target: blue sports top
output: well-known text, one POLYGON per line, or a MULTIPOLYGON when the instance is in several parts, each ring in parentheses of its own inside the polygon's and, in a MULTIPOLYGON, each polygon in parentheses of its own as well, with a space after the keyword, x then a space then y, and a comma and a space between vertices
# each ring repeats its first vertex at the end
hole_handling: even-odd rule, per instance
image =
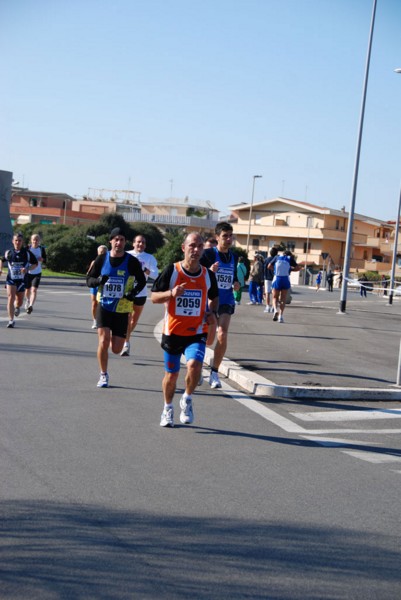
POLYGON ((232 287, 235 279, 234 277, 235 273, 235 261, 234 256, 230 251, 229 256, 229 262, 223 262, 217 249, 218 248, 213 248, 216 258, 215 262, 219 262, 218 272, 215 274, 219 291, 219 304, 221 305, 225 304, 234 305, 235 303, 232 287))
POLYGON ((112 267, 110 260, 110 252, 107 252, 101 270, 101 275, 108 275, 109 278, 105 284, 98 287, 98 295, 101 304, 104 309, 112 312, 123 313, 130 313, 133 309, 133 302, 125 298, 124 295, 133 289, 135 278, 129 274, 128 263, 130 256, 128 253, 125 254, 123 262, 117 267, 112 267))
POLYGON ((291 267, 291 257, 285 255, 283 256, 278 256, 274 257, 270 264, 274 266, 274 275, 277 277, 287 277, 290 275, 291 267))

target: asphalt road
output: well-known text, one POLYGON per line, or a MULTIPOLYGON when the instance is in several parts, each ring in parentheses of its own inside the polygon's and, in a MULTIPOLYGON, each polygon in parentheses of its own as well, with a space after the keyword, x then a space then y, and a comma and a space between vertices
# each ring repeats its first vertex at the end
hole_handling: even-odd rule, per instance
MULTIPOLYGON (((91 331, 89 294, 85 288, 42 285, 33 315, 19 317, 15 330, 6 329, 4 291, 0 296, 1 408, 1 538, 0 597, 14 599, 227 598, 393 600, 401 595, 399 494, 401 473, 400 422, 399 403, 269 401, 251 398, 224 381, 223 390, 211 390, 205 383, 195 395, 195 424, 167 429, 160 428, 162 353, 153 331, 161 316, 161 307, 147 304, 133 341, 133 354, 130 358, 110 357, 110 389, 97 390, 96 332, 91 331)), ((284 325, 266 323, 267 341, 276 333, 272 326, 290 329, 292 320, 309 310, 293 302, 284 325)), ((243 353, 255 347, 254 337, 242 335, 243 353)), ((233 331, 242 331, 244 318, 233 321, 233 331)), ((374 375, 390 382, 390 370, 374 375)), ((237 316, 255 308, 242 306, 237 316)), ((318 335, 313 347, 325 342, 318 335)))
POLYGON ((323 290, 317 292, 312 288, 298 287, 293 289, 293 301, 284 312, 285 323, 281 324, 272 321, 272 315, 263 312, 263 307, 246 305, 246 295, 233 318, 228 353, 230 358, 246 368, 280 385, 304 385, 356 387, 376 387, 381 388, 396 384, 401 335, 401 297, 395 297, 393 304, 389 305, 387 297, 381 297, 368 293, 367 298, 361 298, 357 292, 349 291, 347 298, 347 314, 339 314, 340 290, 335 290, 332 294, 323 290))

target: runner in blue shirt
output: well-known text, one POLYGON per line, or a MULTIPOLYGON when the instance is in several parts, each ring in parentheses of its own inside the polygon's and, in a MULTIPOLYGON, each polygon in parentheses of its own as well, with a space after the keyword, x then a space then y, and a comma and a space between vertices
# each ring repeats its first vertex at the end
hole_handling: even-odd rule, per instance
POLYGON ((273 321, 284 322, 283 315, 285 307, 287 293, 291 286, 290 279, 290 271, 299 271, 301 267, 297 265, 295 259, 290 251, 285 251, 283 255, 276 255, 270 263, 268 268, 275 271, 272 285, 273 301, 273 311, 274 309, 273 321))
POLYGON ((233 291, 239 290, 240 284, 237 278, 237 267, 238 257, 230 251, 233 241, 233 227, 227 222, 221 222, 216 225, 215 234, 217 241, 217 247, 205 250, 200 263, 210 269, 215 273, 219 290, 219 307, 217 317, 217 339, 214 350, 214 355, 209 383, 212 388, 222 388, 218 373, 219 367, 224 357, 227 346, 228 331, 231 318, 235 310, 235 301, 233 291))
POLYGON ((30 271, 38 266, 38 262, 36 257, 30 250, 23 246, 23 237, 22 233, 15 233, 12 239, 13 248, 6 251, 4 257, 0 261, 0 275, 2 271, 3 260, 8 261, 8 272, 6 280, 7 295, 8 297, 7 305, 9 320, 6 328, 14 328, 15 324, 15 317, 19 316, 23 300, 26 287, 27 276, 30 271))

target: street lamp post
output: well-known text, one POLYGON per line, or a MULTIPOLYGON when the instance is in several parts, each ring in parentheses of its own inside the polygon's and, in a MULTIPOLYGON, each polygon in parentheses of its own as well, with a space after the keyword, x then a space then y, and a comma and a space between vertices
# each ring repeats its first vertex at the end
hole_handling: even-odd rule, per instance
POLYGON ((395 283, 395 272, 397 253, 398 243, 399 227, 401 204, 401 189, 400 192, 398 207, 396 224, 394 242, 391 273, 390 284, 389 305, 393 304, 393 299, 395 283))
POLYGON ((357 187, 360 155, 365 107, 370 61, 376 10, 377 0, 373 0, 373 6, 372 15, 367 55, 363 91, 362 103, 361 108, 357 146, 353 180, 351 203, 348 219, 348 224, 346 242, 345 256, 343 270, 343 284, 341 290, 341 295, 339 313, 343 315, 346 311, 347 283, 349 272, 352 243, 352 234, 353 228, 355 203, 357 187))
POLYGON ((253 204, 254 196, 255 182, 256 178, 262 178, 262 175, 254 175, 253 178, 252 192, 250 208, 249 217, 248 227, 247 242, 246 249, 247 255, 249 250, 250 236, 251 223, 253 204))
POLYGON ((307 264, 309 251, 310 235, 311 219, 314 217, 308 214, 307 219, 307 229, 308 227, 307 235, 306 250, 305 257, 304 278, 304 285, 306 285, 307 275, 307 264))
MULTIPOLYGON (((389 305, 393 304, 393 299, 395 283, 395 271, 397 254, 398 244, 399 227, 401 204, 401 188, 400 192, 397 216, 394 243, 391 272, 390 283, 389 305)), ((393 69, 395 73, 401 74, 401 68, 393 69)))

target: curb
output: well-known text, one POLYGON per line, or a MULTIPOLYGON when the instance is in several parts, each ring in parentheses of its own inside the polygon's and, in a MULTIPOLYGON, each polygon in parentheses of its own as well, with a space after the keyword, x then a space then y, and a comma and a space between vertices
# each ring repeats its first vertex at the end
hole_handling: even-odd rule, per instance
MULTIPOLYGON (((382 388, 361 388, 306 386, 287 386, 279 385, 251 371, 245 369, 235 362, 224 358, 219 368, 219 372, 237 385, 244 391, 258 398, 292 399, 299 400, 314 400, 318 401, 331 400, 401 401, 401 388, 394 389, 382 388)), ((204 363, 211 367, 213 357, 213 350, 206 348, 204 363)), ((163 321, 159 321, 154 330, 154 335, 160 342, 163 321)), ((182 363, 186 362, 182 356, 182 363)))

